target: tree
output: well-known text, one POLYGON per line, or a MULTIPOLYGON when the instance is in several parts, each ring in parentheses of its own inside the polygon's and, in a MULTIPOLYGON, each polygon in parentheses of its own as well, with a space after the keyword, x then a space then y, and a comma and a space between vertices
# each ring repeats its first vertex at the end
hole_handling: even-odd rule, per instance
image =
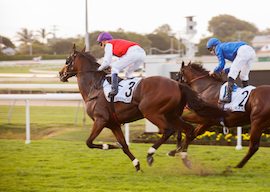
POLYGON ((269 35, 270 35, 270 28, 268 28, 266 29, 261 31, 260 34, 264 36, 269 35))
POLYGON ((258 29, 252 24, 248 22, 244 21, 238 19, 233 16, 227 15, 220 15, 215 17, 214 17, 209 21, 208 30, 209 31, 213 33, 213 36, 202 39, 201 40, 199 44, 197 45, 199 49, 199 54, 206 55, 210 55, 210 52, 206 49, 205 49, 207 41, 211 38, 213 37, 218 38, 221 42, 236 41, 244 41, 250 44, 254 36, 259 33, 258 29))
POLYGON ((208 31, 212 32, 214 37, 218 38, 222 41, 225 41, 225 39, 231 41, 234 39, 236 34, 243 31, 251 32, 254 35, 258 33, 258 29, 252 24, 248 22, 244 21, 238 19, 233 16, 227 15, 218 15, 220 16, 213 17, 209 22, 208 31))
POLYGON ((29 43, 27 42, 32 42, 34 39, 33 31, 31 30, 32 31, 28 31, 28 29, 24 28, 20 29, 22 30, 21 32, 17 32, 16 38, 17 36, 18 40, 18 41, 23 42, 25 44, 29 43))
POLYGON ((47 37, 47 36, 52 34, 54 33, 50 32, 47 33, 45 28, 41 28, 40 30, 37 30, 38 34, 37 33, 37 37, 41 38, 43 43, 44 44, 47 37))
POLYGON ((172 31, 171 27, 167 24, 164 24, 160 26, 156 29, 155 29, 153 33, 156 33, 161 32, 165 33, 169 35, 172 35, 172 31))
POLYGON ((11 41, 9 38, 2 36, 0 38, 1 38, 0 43, 1 43, 6 47, 16 48, 15 47, 15 46, 11 41))
POLYGON ((70 41, 64 40, 63 41, 57 42, 52 46, 52 49, 55 53, 60 54, 70 54, 72 51, 73 42, 72 44, 70 41))

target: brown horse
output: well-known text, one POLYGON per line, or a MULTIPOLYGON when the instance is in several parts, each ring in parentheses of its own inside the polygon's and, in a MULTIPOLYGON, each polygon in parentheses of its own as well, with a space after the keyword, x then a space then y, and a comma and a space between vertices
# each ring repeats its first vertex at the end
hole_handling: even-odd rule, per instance
POLYGON ((158 127, 164 135, 149 149, 147 159, 149 165, 151 166, 153 162, 152 156, 155 152, 175 131, 175 129, 183 131, 188 137, 194 134, 192 126, 182 121, 180 117, 186 104, 202 117, 211 117, 228 116, 228 113, 217 107, 210 105, 198 98, 197 93, 186 85, 164 77, 151 77, 141 80, 134 91, 132 101, 130 104, 119 102, 114 103, 116 115, 117 113, 117 120, 113 115, 110 104, 105 98, 102 86, 102 81, 107 74, 103 71, 96 71, 99 66, 96 60, 92 55, 85 51, 85 47, 80 51, 76 51, 75 45, 73 45, 73 53, 66 59, 66 64, 59 73, 61 81, 65 82, 72 76, 76 75, 80 92, 85 102, 86 107, 86 111, 89 116, 94 122, 91 133, 86 143, 89 148, 108 149, 114 149, 118 147, 108 144, 94 144, 93 141, 100 133, 104 127, 111 129, 125 154, 127 154, 137 171, 141 171, 139 162, 130 151, 124 137, 120 124, 131 122, 139 119, 146 118, 158 127))
MULTIPOLYGON (((260 139, 262 132, 270 126, 270 98, 269 100, 270 92, 270 85, 262 85, 251 91, 250 95, 246 103, 245 108, 245 112, 232 112, 230 116, 225 118, 224 122, 227 127, 233 127, 247 125, 251 124, 250 137, 249 151, 239 164, 235 168, 242 168, 245 164, 255 153, 259 147, 260 139)), ((204 101, 209 102, 213 104, 218 105, 219 93, 220 88, 224 81, 220 78, 215 78, 208 76, 208 72, 199 64, 188 64, 186 67, 183 62, 180 70, 177 74, 180 80, 188 85, 199 94, 204 101)), ((187 154, 186 154, 188 146, 196 137, 196 136, 204 133, 207 129, 213 125, 220 125, 220 122, 218 118, 207 119, 199 117, 197 114, 191 114, 186 116, 182 116, 183 120, 188 122, 195 123, 199 124, 194 131, 193 137, 189 137, 184 141, 183 146, 183 152, 184 152, 181 156, 184 162, 188 167, 191 166, 191 162, 187 160, 187 154)), ((167 153, 174 155, 176 150, 167 153)))

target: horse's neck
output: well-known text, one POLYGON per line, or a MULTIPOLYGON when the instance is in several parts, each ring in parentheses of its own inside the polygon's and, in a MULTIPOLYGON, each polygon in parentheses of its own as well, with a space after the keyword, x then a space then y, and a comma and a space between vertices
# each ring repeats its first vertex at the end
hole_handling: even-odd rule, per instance
POLYGON ((212 100, 212 99, 216 99, 216 97, 218 97, 221 85, 222 85, 222 82, 214 81, 212 80, 206 81, 203 79, 201 79, 194 82, 191 84, 191 88, 196 91, 196 92, 202 96, 203 96, 212 100))
POLYGON ((90 95, 90 98, 92 94, 96 94, 95 93, 96 88, 94 88, 100 85, 97 85, 101 83, 100 79, 101 81, 102 77, 103 79, 102 74, 98 73, 90 72, 84 72, 86 73, 81 73, 77 75, 77 80, 79 89, 82 96, 85 101, 90 95))

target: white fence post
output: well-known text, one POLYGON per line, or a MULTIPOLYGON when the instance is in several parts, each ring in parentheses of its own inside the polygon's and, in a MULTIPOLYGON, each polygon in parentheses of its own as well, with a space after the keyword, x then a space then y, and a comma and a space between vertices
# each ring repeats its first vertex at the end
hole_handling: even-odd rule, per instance
POLYGON ((30 136, 30 112, 29 101, 27 100, 25 100, 26 104, 26 139, 25 144, 29 144, 31 143, 30 136))
POLYGON ((238 126, 237 129, 237 141, 236 150, 238 150, 242 149, 242 127, 238 126))
POLYGON ((127 145, 130 145, 129 138, 129 123, 125 123, 125 137, 127 145))

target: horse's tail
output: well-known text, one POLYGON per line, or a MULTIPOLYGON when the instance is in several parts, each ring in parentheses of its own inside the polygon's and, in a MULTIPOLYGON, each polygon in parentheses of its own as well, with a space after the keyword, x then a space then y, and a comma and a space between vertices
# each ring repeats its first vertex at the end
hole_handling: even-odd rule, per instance
POLYGON ((195 113, 201 117, 206 118, 214 118, 225 117, 230 115, 228 111, 224 111, 224 110, 218 107, 204 101, 200 98, 199 97, 197 93, 188 86, 182 83, 179 83, 179 86, 186 99, 187 104, 190 109, 194 110, 195 113))

